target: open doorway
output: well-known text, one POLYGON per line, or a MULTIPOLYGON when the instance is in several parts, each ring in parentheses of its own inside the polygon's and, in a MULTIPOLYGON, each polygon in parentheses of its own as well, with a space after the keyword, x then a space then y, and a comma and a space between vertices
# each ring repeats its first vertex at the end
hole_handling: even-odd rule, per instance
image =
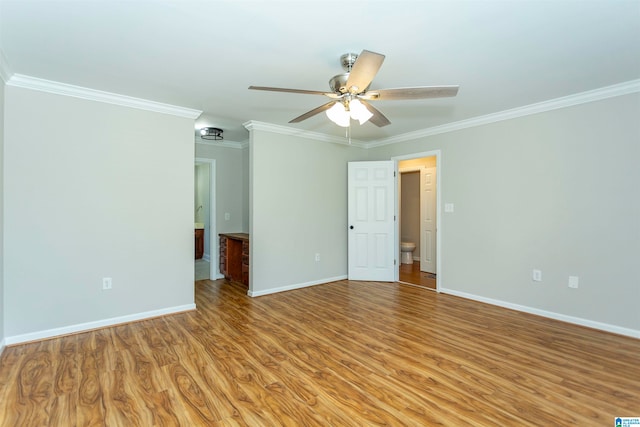
POLYGON ((398 233, 400 250, 398 280, 407 283, 431 289, 437 290, 437 257, 438 253, 437 240, 437 208, 438 204, 437 183, 437 167, 438 159, 436 154, 398 160, 398 233))
POLYGON ((196 159, 194 167, 194 211, 195 245, 194 278, 197 280, 216 279, 217 269, 218 249, 216 235, 215 210, 215 160, 211 159, 196 159), (198 248, 198 239, 201 238, 201 249, 198 248))

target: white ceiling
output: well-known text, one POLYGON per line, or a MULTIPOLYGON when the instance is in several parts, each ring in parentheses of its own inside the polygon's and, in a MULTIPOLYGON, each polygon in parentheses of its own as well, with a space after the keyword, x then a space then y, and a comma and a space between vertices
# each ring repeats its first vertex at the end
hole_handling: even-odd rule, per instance
POLYGON ((381 129, 370 123, 351 127, 354 140, 375 141, 406 133, 549 100, 640 78, 640 1, 479 1, 216 1, 96 0, 90 1, 0 0, 0 41, 10 72, 205 111, 196 124, 221 127, 227 140, 242 142, 249 137, 241 123, 254 120, 338 136, 344 135, 344 129, 333 124, 322 113, 298 124, 287 125, 289 120, 328 101, 325 97, 247 90, 249 84, 326 91, 331 77, 342 72, 339 55, 365 49, 385 54, 387 58, 370 88, 460 84, 458 97, 415 101, 379 101, 375 104, 393 123, 381 129))

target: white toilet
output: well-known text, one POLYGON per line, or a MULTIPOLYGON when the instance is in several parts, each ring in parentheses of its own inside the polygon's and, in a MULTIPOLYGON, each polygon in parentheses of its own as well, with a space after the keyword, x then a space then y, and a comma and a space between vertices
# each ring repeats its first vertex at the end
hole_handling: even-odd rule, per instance
POLYGON ((413 264, 413 252, 415 249, 415 244, 411 242, 401 242, 400 248, 401 252, 401 263, 404 264, 413 264))

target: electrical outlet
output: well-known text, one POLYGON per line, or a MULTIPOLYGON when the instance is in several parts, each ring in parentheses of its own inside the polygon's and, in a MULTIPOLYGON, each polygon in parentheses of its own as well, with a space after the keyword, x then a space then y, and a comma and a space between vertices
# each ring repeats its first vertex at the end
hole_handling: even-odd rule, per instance
POLYGON ((228 212, 224 214, 224 219, 228 221, 229 219, 230 221, 230 212, 229 214, 228 212))
POLYGON ((108 290, 112 289, 112 278, 103 278, 103 282, 102 289, 104 290, 108 290))
POLYGON ((579 277, 577 276, 569 276, 568 285, 569 288, 577 289, 579 286, 579 277))
POLYGON ((532 280, 537 282, 541 282, 542 280, 542 274, 541 270, 537 269, 533 269, 535 270, 532 270, 532 280))
POLYGON ((318 262, 320 261, 320 255, 321 254, 317 253, 315 255, 315 261, 318 262))

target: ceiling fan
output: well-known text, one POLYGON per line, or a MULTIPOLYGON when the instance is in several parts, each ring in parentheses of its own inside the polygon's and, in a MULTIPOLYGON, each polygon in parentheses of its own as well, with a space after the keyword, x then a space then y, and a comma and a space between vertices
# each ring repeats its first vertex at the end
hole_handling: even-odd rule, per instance
POLYGON ((326 96, 332 100, 291 120, 289 123, 297 123, 323 112, 335 123, 344 127, 348 127, 352 118, 363 124, 368 121, 379 127, 387 126, 391 123, 384 114, 372 106, 368 101, 383 100, 405 100, 446 97, 455 97, 460 87, 456 85, 444 86, 426 86, 403 88, 368 90, 370 85, 385 59, 384 55, 363 49, 360 55, 349 53, 342 55, 340 59, 342 67, 347 73, 339 74, 330 79, 329 84, 332 92, 258 86, 250 86, 249 89, 258 90, 306 94, 326 96))

